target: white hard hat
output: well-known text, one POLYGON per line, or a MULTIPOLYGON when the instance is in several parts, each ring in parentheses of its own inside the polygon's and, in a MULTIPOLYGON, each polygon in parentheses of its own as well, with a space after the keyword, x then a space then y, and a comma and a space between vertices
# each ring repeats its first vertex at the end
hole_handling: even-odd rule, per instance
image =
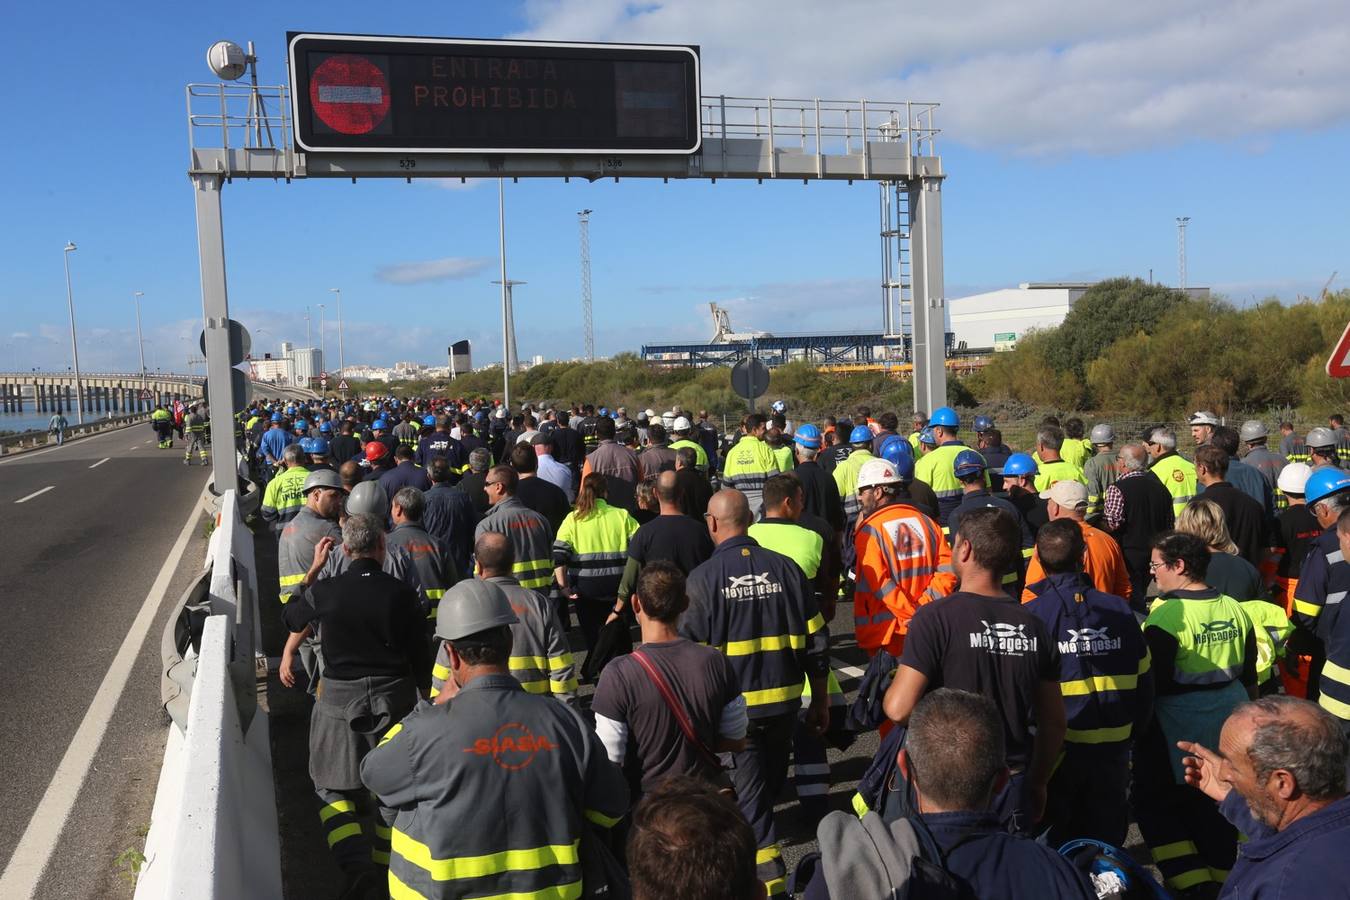
POLYGON ((1192 426, 1201 425, 1217 426, 1221 424, 1219 419, 1214 413, 1202 410, 1192 414, 1187 423, 1192 426))
POLYGON ((901 479, 894 465, 885 459, 872 459, 865 462, 859 471, 857 482, 858 489, 879 485, 901 483, 901 479))
POLYGON ((1297 462, 1286 465, 1281 471, 1277 480, 1277 485, 1280 491, 1286 494, 1304 494, 1306 483, 1312 470, 1306 463, 1297 462))
POLYGON ((671 430, 678 432, 687 431, 692 428, 692 424, 687 417, 681 416, 674 419, 671 425, 671 430))
POLYGON ((647 408, 645 411, 646 418, 651 419, 657 417, 657 413, 651 408, 647 408))

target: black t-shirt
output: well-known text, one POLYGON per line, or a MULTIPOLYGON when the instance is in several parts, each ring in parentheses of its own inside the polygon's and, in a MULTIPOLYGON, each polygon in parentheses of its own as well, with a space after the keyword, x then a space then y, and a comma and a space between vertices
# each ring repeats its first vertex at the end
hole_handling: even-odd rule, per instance
POLYGON ((556 534, 566 516, 571 511, 571 506, 564 491, 552 483, 537 476, 526 478, 521 478, 518 482, 515 496, 528 508, 544 516, 549 522, 556 534))
POLYGON ((704 522, 684 515, 662 515, 641 526, 629 541, 628 556, 644 566, 652 561, 664 560, 673 563, 686 575, 711 556, 714 547, 704 522))
POLYGON ((1284 550, 1280 558, 1277 570, 1277 577, 1296 579, 1300 573, 1303 561, 1313 543, 1325 531, 1305 504, 1296 504, 1291 506, 1280 514, 1275 537, 1275 545, 1284 550))
POLYGON ((361 444, 354 435, 339 434, 330 440, 330 458, 338 465, 357 457, 361 451, 361 444))
POLYGON ((1042 621, 1010 596, 996 598, 959 591, 946 598, 920 607, 911 620, 900 663, 927 676, 929 690, 945 687, 973 692, 991 698, 997 705, 1004 721, 1008 765, 1015 769, 1026 766, 1033 747, 1034 703, 1040 681, 1058 681, 1060 656, 1042 621))
MULTIPOLYGON (((641 783, 645 791, 665 776, 687 774, 712 778, 717 774, 685 737, 667 704, 638 661, 623 655, 604 667, 591 706, 595 714, 627 725, 635 743, 642 768, 641 783)), ((674 641, 644 644, 639 648, 664 677, 703 742, 710 749, 716 746, 722 713, 741 693, 737 677, 725 655, 716 649, 682 639, 674 641)))
POLYGON ((425 628, 426 617, 416 592, 401 580, 382 571, 380 564, 368 559, 356 559, 343 574, 315 582, 283 607, 283 621, 291 632, 302 632, 307 624, 317 623, 318 635, 323 644, 325 676, 345 680, 375 676, 409 676, 425 687, 430 669, 425 628))

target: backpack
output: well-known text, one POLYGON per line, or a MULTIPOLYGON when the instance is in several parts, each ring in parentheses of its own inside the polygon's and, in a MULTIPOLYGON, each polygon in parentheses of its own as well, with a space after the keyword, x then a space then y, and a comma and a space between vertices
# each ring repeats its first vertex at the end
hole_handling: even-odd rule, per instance
POLYGON ((906 817, 887 824, 877 814, 867 813, 861 819, 835 811, 822 820, 818 833, 821 851, 809 855, 800 862, 794 872, 791 892, 805 891, 807 881, 823 879, 831 897, 864 900, 976 900, 976 894, 970 884, 948 870, 944 854, 923 822, 917 817, 906 817))

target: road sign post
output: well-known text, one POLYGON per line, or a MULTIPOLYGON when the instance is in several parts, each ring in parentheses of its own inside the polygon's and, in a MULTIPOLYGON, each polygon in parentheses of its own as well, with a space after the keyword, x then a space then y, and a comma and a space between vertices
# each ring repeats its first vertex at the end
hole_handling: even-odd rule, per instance
POLYGON ((753 413, 755 406, 754 401, 768 391, 770 379, 769 369, 756 357, 752 356, 743 358, 734 365, 731 372, 731 383, 734 392, 747 401, 747 410, 753 413))

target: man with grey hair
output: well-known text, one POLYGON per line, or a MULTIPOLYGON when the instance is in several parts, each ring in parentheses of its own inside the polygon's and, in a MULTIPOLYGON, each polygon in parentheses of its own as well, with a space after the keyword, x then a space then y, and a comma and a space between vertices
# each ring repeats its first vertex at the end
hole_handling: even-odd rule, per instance
POLYGON ((468 495, 479 518, 485 515, 490 506, 485 487, 485 483, 491 462, 491 454, 487 449, 479 447, 469 453, 469 472, 464 475, 456 487, 468 495))
POLYGON ((461 577, 453 561, 442 544, 423 528, 423 517, 427 506, 424 492, 408 485, 395 494, 391 504, 391 516, 394 526, 387 536, 388 547, 405 550, 416 570, 427 604, 428 631, 432 630, 441 598, 461 577))
POLYGON ((1104 493, 1102 527, 1120 543, 1130 581, 1135 611, 1143 612, 1146 589, 1150 579, 1151 542, 1154 536, 1172 528, 1175 520, 1171 495, 1157 478, 1148 477, 1148 451, 1142 442, 1132 441, 1122 446, 1116 456, 1118 474, 1115 482, 1107 487, 1104 493))
POLYGON ((267 483, 260 509, 260 515, 271 527, 274 534, 279 534, 288 522, 296 516, 304 504, 302 488, 309 473, 306 464, 308 456, 296 442, 287 446, 282 452, 282 464, 285 469, 267 483))
MULTIPOLYGON (((359 890, 380 884, 389 856, 389 836, 394 817, 392 809, 373 810, 360 778, 360 762, 390 728, 411 711, 429 684, 430 664, 424 613, 417 593, 400 580, 380 570, 386 549, 383 523, 375 514, 359 513, 348 517, 342 529, 342 548, 351 561, 345 573, 317 582, 285 607, 282 621, 294 636, 318 629, 324 648, 323 684, 311 713, 309 772, 322 805, 320 817, 331 850, 346 878, 350 896, 364 896, 359 890), (374 842, 365 837, 374 812, 374 842)), ((326 536, 315 547, 315 566, 321 567, 336 543, 326 536)), ((295 684, 294 672, 283 666, 280 679, 289 687, 295 684)))
POLYGON ((1153 473, 1172 496, 1174 517, 1197 495, 1197 480, 1195 466, 1176 452, 1176 433, 1166 426, 1158 426, 1148 434, 1147 448, 1152 461, 1150 467, 1153 473))
POLYGON ((908 785, 915 820, 903 818, 887 825, 876 812, 869 811, 860 818, 844 812, 829 813, 818 829, 822 861, 805 896, 843 898, 921 895, 909 865, 918 853, 914 827, 925 827, 942 853, 944 868, 971 897, 1095 898, 1087 877, 1051 848, 1007 832, 991 810, 994 798, 1007 784, 1011 775, 1005 759, 1005 735, 998 707, 990 698, 962 690, 939 688, 922 697, 910 714, 904 746, 897 754, 897 768, 908 785))
POLYGON ((1337 719, 1311 702, 1282 694, 1239 704, 1222 727, 1217 752, 1193 742, 1181 742, 1186 781, 1220 804, 1220 811, 1248 840, 1238 846, 1238 857, 1224 884, 1223 897, 1304 900, 1311 897, 1345 897, 1350 890, 1350 802, 1346 793, 1347 740, 1337 719))

